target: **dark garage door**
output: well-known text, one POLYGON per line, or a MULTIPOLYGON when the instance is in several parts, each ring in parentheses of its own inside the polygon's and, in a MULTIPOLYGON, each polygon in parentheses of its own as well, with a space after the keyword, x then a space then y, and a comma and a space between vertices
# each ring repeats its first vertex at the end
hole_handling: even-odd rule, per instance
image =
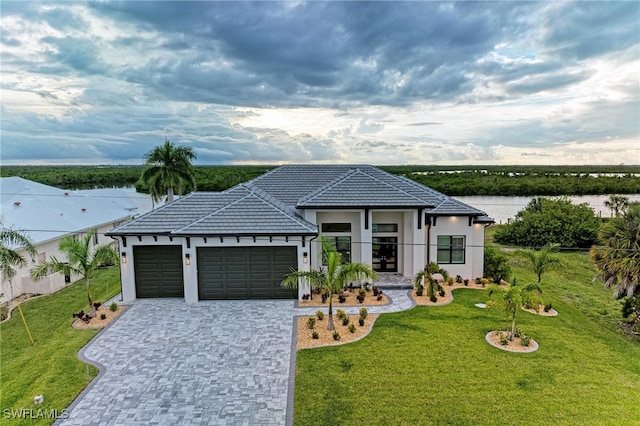
POLYGON ((216 299, 286 299, 295 298, 297 290, 280 287, 280 284, 286 274, 290 273, 290 268, 297 265, 297 251, 295 247, 227 247, 223 248, 197 248, 199 300, 216 299))
POLYGON ((133 246, 135 270, 136 298, 184 297, 184 291, 182 257, 182 250, 181 246, 133 246))

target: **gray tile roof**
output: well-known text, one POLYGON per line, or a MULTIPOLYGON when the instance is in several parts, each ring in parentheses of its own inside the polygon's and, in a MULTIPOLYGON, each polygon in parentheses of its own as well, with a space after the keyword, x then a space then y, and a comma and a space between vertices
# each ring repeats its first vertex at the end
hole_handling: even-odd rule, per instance
POLYGON ((184 236, 252 235, 317 235, 317 226, 304 220, 297 214, 296 209, 320 208, 423 208, 426 214, 436 216, 459 215, 474 217, 476 221, 491 221, 484 212, 406 178, 393 175, 370 165, 286 165, 270 171, 255 179, 222 192, 198 192, 190 194, 110 231, 107 235, 142 235, 146 234, 184 236))

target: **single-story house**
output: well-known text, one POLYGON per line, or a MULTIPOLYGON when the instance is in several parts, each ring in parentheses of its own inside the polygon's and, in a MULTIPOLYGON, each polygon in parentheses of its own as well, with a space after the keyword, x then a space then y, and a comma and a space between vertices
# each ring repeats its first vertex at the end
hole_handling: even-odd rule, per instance
POLYGON ((451 274, 469 278, 483 276, 484 226, 494 222, 484 212, 406 178, 393 175, 371 165, 284 165, 254 179, 221 192, 195 192, 111 230, 106 234, 119 240, 122 259, 121 270, 124 301, 150 297, 179 297, 190 303, 208 299, 243 299, 300 298, 311 290, 302 282, 297 291, 280 287, 281 280, 293 268, 309 269, 322 267, 320 236, 331 238, 345 261, 367 263, 380 273, 392 273, 411 277, 435 260, 451 274))
POLYGON ((119 193, 113 191, 107 196, 86 191, 73 191, 60 189, 18 177, 0 178, 0 186, 2 193, 0 214, 3 220, 4 227, 24 231, 36 247, 37 255, 34 263, 20 247, 11 247, 23 255, 27 261, 27 266, 16 269, 16 275, 11 284, 3 283, 0 301, 10 300, 24 293, 37 294, 49 294, 62 288, 77 277, 66 277, 58 272, 35 282, 30 277, 30 271, 37 262, 47 260, 54 256, 61 260, 66 259, 58 250, 59 241, 68 234, 80 237, 93 229, 97 231, 93 244, 114 244, 113 239, 105 236, 105 232, 131 219, 137 211, 137 207, 121 189, 119 193))

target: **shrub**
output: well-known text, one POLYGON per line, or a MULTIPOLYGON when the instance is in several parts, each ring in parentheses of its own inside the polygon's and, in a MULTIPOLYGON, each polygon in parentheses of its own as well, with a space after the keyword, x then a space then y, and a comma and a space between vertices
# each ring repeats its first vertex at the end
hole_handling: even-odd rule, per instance
POLYGON ((447 284, 450 286, 454 284, 454 278, 450 276, 447 280, 447 284))
POLYGON ((363 303, 365 299, 365 295, 364 294, 360 294, 356 297, 359 303, 363 303))
POLYGON ((342 322, 343 326, 347 326, 349 323, 349 318, 350 317, 346 316, 342 318, 342 322))
POLYGON ((328 295, 327 293, 323 293, 321 296, 321 301, 322 303, 326 303, 327 299, 328 299, 328 295))
POLYGON ((342 309, 337 309, 336 314, 338 318, 342 319, 347 316, 346 312, 342 309))
POLYGON ((359 292, 360 295, 365 296, 367 292, 367 289, 363 287, 363 288, 360 289, 359 292))
POLYGON ((118 308, 118 304, 116 302, 112 302, 109 307, 110 311, 115 312, 118 308))
POLYGON ((520 337, 524 336, 524 334, 521 329, 522 328, 516 327, 514 333, 514 337, 520 337))
POLYGON ((437 302, 437 296, 435 295, 431 295, 430 298, 429 298, 431 302, 437 302))
POLYGON ((552 308, 552 303, 548 303, 544 305, 544 312, 548 313, 552 308))
POLYGON ((482 281, 481 277, 477 277, 475 280, 475 283, 478 285, 482 283, 482 281))
POLYGON ((318 332, 314 331, 312 333, 312 339, 319 339, 319 335, 318 332))
POLYGON ((316 319, 313 317, 309 317, 307 321, 307 326, 309 329, 313 329, 314 328, 316 323, 316 319))
POLYGON ((324 312, 320 310, 319 309, 316 313, 316 315, 318 319, 319 321, 320 319, 320 321, 324 319, 324 312))
POLYGON ((501 332, 500 331, 499 336, 500 344, 504 346, 508 345, 509 341, 508 337, 503 333, 501 332))
POLYGON ((365 308, 361 308, 359 312, 360 319, 361 318, 365 320, 368 314, 368 310, 365 308))
POLYGON ((464 286, 468 286, 469 284, 469 279, 464 279, 463 282, 464 282, 464 286))
POLYGON ((356 329, 355 323, 354 325, 353 323, 348 326, 348 329, 351 333, 355 333, 356 329))
POLYGON ((424 289, 422 285, 418 285, 418 287, 416 289, 416 296, 421 296, 423 295, 423 291, 424 289))
POLYGON ((373 286, 372 291, 373 289, 373 294, 374 296, 378 296, 379 292, 379 290, 377 286, 373 286))
POLYGON ((100 317, 102 319, 100 320, 105 320, 106 318, 106 314, 102 313, 100 317))
POLYGON ((343 295, 339 295, 338 299, 339 303, 345 303, 346 301, 346 297, 343 295))
POLYGON ((365 323, 365 319, 361 317, 359 319, 359 324, 360 326, 364 326, 365 323))
POLYGON ((528 347, 530 344, 530 340, 531 340, 530 336, 524 335, 521 338, 521 344, 528 347))
POLYGON ((334 330, 332 334, 333 339, 337 341, 340 340, 340 335, 337 330, 334 330))
POLYGON ((462 283, 463 281, 462 277, 460 275, 456 275, 455 282, 458 283, 462 283))
POLYGON ((443 289, 439 290, 439 295, 440 297, 444 297, 445 295, 445 291, 446 290, 443 289))
POLYGON ((377 301, 381 301, 383 297, 382 294, 379 294, 377 297, 377 301))

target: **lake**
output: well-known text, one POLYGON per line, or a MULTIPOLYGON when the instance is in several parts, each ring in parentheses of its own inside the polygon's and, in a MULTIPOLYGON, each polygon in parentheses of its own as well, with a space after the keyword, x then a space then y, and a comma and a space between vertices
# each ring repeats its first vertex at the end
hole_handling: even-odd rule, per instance
MULTIPOLYGON (((507 223, 509 219, 513 219, 518 211, 522 210, 534 197, 504 196, 457 196, 453 198, 487 212, 490 217, 494 218, 497 224, 507 223)), ((613 214, 603 203, 609 199, 609 195, 585 195, 583 196, 567 196, 574 204, 587 203, 595 212, 599 216, 609 217, 613 214)), ((629 198, 630 202, 636 201, 640 203, 640 194, 618 194, 629 198)))

